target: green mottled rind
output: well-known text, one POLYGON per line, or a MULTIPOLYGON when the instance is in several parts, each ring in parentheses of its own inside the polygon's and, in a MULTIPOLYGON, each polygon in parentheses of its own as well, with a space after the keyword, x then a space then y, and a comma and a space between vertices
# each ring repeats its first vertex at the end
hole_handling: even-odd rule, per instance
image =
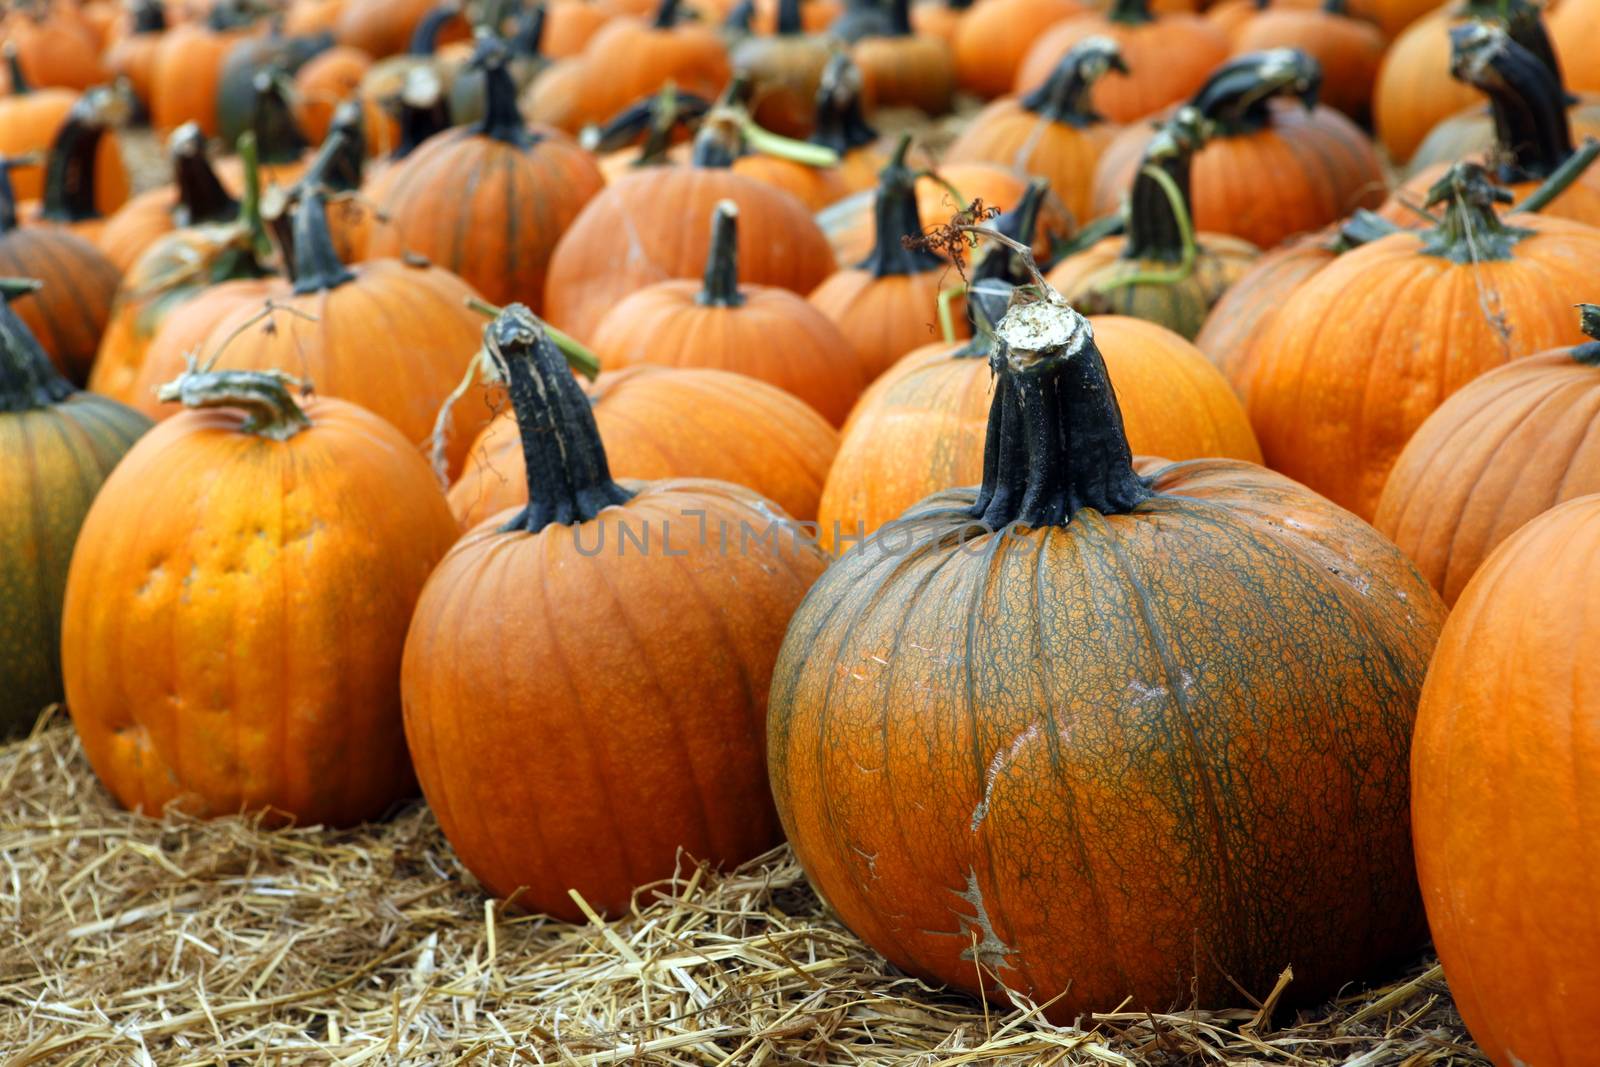
POLYGON ((1244 462, 1206 460, 1166 467, 1155 476, 1156 497, 1119 516, 1081 510, 1068 525, 951 545, 975 496, 969 488, 932 497, 903 520, 910 551, 852 550, 825 573, 793 618, 774 675, 769 714, 769 767, 782 822, 809 876, 845 922, 902 969, 970 990, 979 986, 973 958, 1040 1003, 1071 987, 1048 1011, 1057 1020, 1127 1002, 1132 1010, 1238 1003, 1227 975, 1262 998, 1287 964, 1295 968, 1290 997, 1320 997, 1417 945, 1425 935, 1408 836, 1408 741, 1423 676, 1445 612, 1441 603, 1400 552, 1353 516, 1287 479, 1244 462))
POLYGON ((147 418, 115 401, 80 391, 59 404, 20 413, 0 414, 0 737, 25 732, 45 706, 62 699, 59 653, 60 614, 71 553, 84 516, 105 477, 137 438, 151 425, 147 418))

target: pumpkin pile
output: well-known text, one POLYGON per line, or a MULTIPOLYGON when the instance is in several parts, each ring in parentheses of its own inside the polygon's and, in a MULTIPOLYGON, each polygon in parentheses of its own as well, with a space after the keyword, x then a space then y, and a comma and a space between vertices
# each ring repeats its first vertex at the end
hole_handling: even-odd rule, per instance
POLYGON ((1431 932, 1466 1021, 1501 1067, 1591 1059, 1596 931, 1582 919, 1600 886, 1600 688, 1588 626, 1600 513, 1600 249, 1600 79, 1592 2, 1364 0, 130 0, 21 0, 0 16, 0 674, 0 731, 23 732, 46 704, 65 702, 99 778, 130 809, 340 825, 375 819, 418 792, 486 891, 563 920, 626 912, 635 891, 682 861, 736 864, 784 839, 837 916, 897 968, 982 997, 1026 996, 1061 1022, 1089 1012, 1314 1000, 1415 957, 1431 932))

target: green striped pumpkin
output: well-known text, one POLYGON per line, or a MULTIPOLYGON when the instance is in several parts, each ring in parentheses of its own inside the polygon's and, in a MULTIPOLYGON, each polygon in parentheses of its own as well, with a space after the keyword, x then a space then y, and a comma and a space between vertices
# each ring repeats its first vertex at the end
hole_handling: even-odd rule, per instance
POLYGON ((144 416, 112 400, 76 389, 55 369, 30 330, 10 308, 10 301, 38 289, 37 281, 0 278, 0 446, 0 681, 0 737, 25 731, 41 709, 63 697, 58 654, 60 614, 69 561, 81 523, 102 482, 130 446, 151 424, 144 416))

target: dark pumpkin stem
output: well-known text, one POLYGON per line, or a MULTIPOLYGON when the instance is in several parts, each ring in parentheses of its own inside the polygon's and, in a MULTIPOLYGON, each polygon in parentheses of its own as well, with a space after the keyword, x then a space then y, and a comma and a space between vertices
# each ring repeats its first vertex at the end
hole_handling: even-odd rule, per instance
POLYGON ((189 122, 179 127, 169 138, 168 149, 173 165, 177 199, 172 211, 173 224, 178 227, 230 221, 238 217, 240 205, 221 184, 208 158, 206 137, 197 123, 189 122))
POLYGON ((1269 101, 1275 97, 1295 96, 1309 111, 1316 106, 1322 75, 1317 61, 1299 49, 1280 48, 1249 53, 1232 59, 1215 69, 1188 102, 1223 136, 1235 136, 1264 129, 1272 124, 1269 101))
POLYGON ((942 269, 945 264, 936 254, 922 247, 908 247, 907 240, 916 241, 924 236, 916 196, 917 173, 907 166, 906 159, 911 143, 910 133, 902 135, 892 158, 880 173, 874 206, 875 242, 871 252, 858 266, 876 277, 917 274, 942 269))
POLYGON ((449 104, 436 71, 428 65, 418 65, 407 72, 405 83, 394 105, 398 128, 398 140, 390 158, 396 160, 405 158, 419 146, 434 135, 452 126, 449 104))
POLYGON ((163 403, 180 403, 186 408, 233 408, 246 412, 246 419, 240 428, 243 432, 277 441, 285 441, 311 427, 310 420, 291 394, 290 385, 300 384, 282 372, 270 371, 217 370, 197 367, 191 357, 189 368, 176 379, 159 386, 156 397, 163 403))
POLYGON ((710 102, 697 95, 681 92, 670 79, 659 91, 630 105, 602 125, 586 128, 580 136, 580 144, 589 151, 598 153, 616 151, 642 141, 644 148, 639 164, 651 164, 661 160, 670 146, 673 133, 680 127, 692 128, 702 120, 712 107, 710 102))
POLYGON ((1342 253, 1395 233, 1406 232, 1403 227, 1365 208, 1359 208, 1340 225, 1336 236, 1328 247, 1337 253, 1342 253))
POLYGON ((974 0, 947 0, 946 5, 950 10, 963 11, 970 9, 974 0))
POLYGON ((856 148, 875 143, 880 135, 865 119, 861 101, 862 78, 859 68, 845 51, 840 51, 831 56, 823 70, 816 100, 815 129, 810 139, 811 143, 831 149, 841 157, 856 148))
POLYGON ((510 55, 505 40, 491 34, 484 34, 478 41, 471 62, 472 67, 482 72, 485 80, 485 114, 473 129, 476 134, 525 149, 536 143, 538 139, 528 128, 518 108, 516 85, 508 69, 510 55))
POLYGON ((652 24, 653 28, 660 30, 669 29, 677 25, 680 15, 680 0, 661 0, 656 10, 652 24))
POLYGON ((3 46, 4 57, 7 67, 10 84, 10 93, 14 96, 25 95, 32 91, 32 87, 25 75, 21 65, 19 53, 14 43, 8 41, 3 46))
POLYGON ((1580 326, 1585 335, 1593 339, 1587 343, 1574 346, 1571 350, 1571 355, 1574 360, 1588 366, 1600 366, 1600 305, 1590 304, 1579 304, 1580 326))
POLYGON ((1050 293, 1040 295, 1029 288, 1014 289, 1009 309, 996 328, 997 349, 992 361, 1000 373, 986 435, 985 478, 971 516, 993 531, 1018 523, 1031 528, 1066 525, 1085 507, 1106 515, 1129 512, 1155 495, 1135 471, 1123 421, 1103 358, 1097 349, 1089 322, 1050 293))
POLYGON ((1180 264, 1190 255, 1195 238, 1190 209, 1190 170, 1193 155, 1203 144, 1205 122, 1193 108, 1184 107, 1159 128, 1147 146, 1143 161, 1130 192, 1127 220, 1127 236, 1122 258, 1180 264))
POLYGON ((69 381, 54 367, 32 332, 10 307, 12 301, 30 295, 41 287, 37 280, 25 278, 0 278, 0 339, 0 413, 13 413, 34 410, 60 402, 76 391, 69 381))
POLYGON ((255 135, 259 161, 266 165, 288 164, 298 161, 310 145, 294 118, 289 101, 290 91, 286 75, 280 70, 270 69, 256 72, 253 81, 255 97, 251 128, 255 135))
POLYGON ((1126 74, 1129 69, 1116 43, 1108 37, 1091 37, 1072 47, 1059 63, 1048 80, 1023 98, 1022 106, 1049 121, 1081 128, 1104 122, 1104 117, 1093 109, 1090 99, 1090 91, 1099 78, 1109 71, 1116 70, 1126 74))
POLYGON ((1574 153, 1566 108, 1566 93, 1555 74, 1528 50, 1513 40, 1503 27, 1477 21, 1450 29, 1452 75, 1489 96, 1497 143, 1496 178, 1505 183, 1540 180, 1549 177, 1574 153))
POLYGON ((633 495, 613 481, 590 403, 567 366, 567 361, 526 306, 515 304, 506 307, 485 331, 485 346, 506 386, 520 434, 529 485, 529 504, 502 531, 537 533, 554 523, 573 525, 589 521, 607 507, 626 502, 633 495))
POLYGON ((1324 0, 1321 9, 1325 14, 1342 17, 1348 17, 1349 13, 1348 8, 1348 0, 1324 0))
POLYGON ((1125 25, 1141 25, 1154 21, 1155 17, 1150 10, 1148 0, 1113 0, 1106 16, 1109 21, 1125 25))
POLYGON ((712 234, 702 288, 697 297, 697 303, 703 306, 724 307, 738 307, 745 303, 745 298, 739 290, 738 259, 738 207, 732 200, 722 200, 715 206, 712 219, 712 234))
POLYGON ((750 151, 744 133, 749 113, 745 104, 750 88, 750 79, 746 72, 737 72, 722 95, 705 116, 694 139, 691 155, 692 166, 707 168, 727 168, 750 151))
POLYGON ((323 143, 299 184, 303 186, 316 186, 335 193, 360 189, 365 159, 365 126, 363 109, 358 101, 346 100, 337 107, 323 143))
POLYGON ((515 20, 513 33, 509 42, 512 54, 520 58, 534 58, 540 55, 543 35, 546 23, 546 7, 542 2, 520 12, 515 20))
POLYGON ((18 160, 0 156, 0 236, 17 230, 16 200, 11 176, 14 168, 20 164, 18 160))
POLYGON ((744 35, 751 33, 753 20, 755 15, 755 5, 754 0, 741 0, 731 8, 721 24, 723 29, 731 34, 744 35))
MULTIPOLYGON (((1014 208, 995 217, 991 224, 996 232, 1026 247, 1033 244, 1042 208, 1051 191, 1048 179, 1037 177, 1031 180, 1023 196, 1014 208)), ((1008 245, 992 243, 982 251, 971 272, 969 281, 973 284, 989 280, 1003 281, 1012 286, 1020 286, 1032 283, 1031 271, 1025 258, 1008 245)))
POLYGON ((356 277, 339 258, 334 247, 326 213, 326 194, 312 186, 302 192, 293 214, 293 246, 291 275, 295 294, 304 294, 335 289, 356 277))
POLYGON ((98 151, 111 119, 115 98, 111 90, 101 87, 88 90, 74 102, 48 153, 43 181, 43 200, 41 217, 53 222, 71 223, 101 218, 95 202, 98 151))
POLYGON ((804 30, 800 0, 779 0, 777 11, 776 28, 776 34, 780 36, 795 36, 803 34, 804 30))
POLYGON ((1469 263, 1510 259, 1515 244, 1532 232, 1507 225, 1497 211, 1497 205, 1509 204, 1514 198, 1510 191, 1496 184, 1484 168, 1474 163, 1456 163, 1429 191, 1425 207, 1445 206, 1443 218, 1433 230, 1423 235, 1424 252, 1460 263, 1469 263))
POLYGON ((136 34, 152 34, 164 32, 168 27, 164 8, 160 0, 136 0, 132 7, 131 33, 136 34))
POLYGON ((899 37, 912 36, 914 32, 910 18, 910 0, 889 0, 889 14, 890 36, 899 37))
POLYGON ((460 9, 455 3, 446 3, 431 9, 419 22, 413 32, 407 51, 412 55, 431 56, 437 51, 441 34, 445 27, 460 15, 460 9))

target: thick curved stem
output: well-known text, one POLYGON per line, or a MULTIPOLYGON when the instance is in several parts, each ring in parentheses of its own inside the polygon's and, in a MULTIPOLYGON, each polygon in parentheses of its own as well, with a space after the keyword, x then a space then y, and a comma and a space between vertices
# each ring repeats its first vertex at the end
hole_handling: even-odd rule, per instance
POLYGON ((473 129, 476 134, 525 149, 539 140, 528 128, 517 106, 517 90, 508 68, 510 56, 505 40, 491 35, 486 35, 479 40, 471 62, 473 68, 482 72, 485 79, 485 114, 473 129))
POLYGON ((1496 177, 1505 183, 1543 179, 1554 173, 1573 152, 1564 88, 1554 73, 1499 26, 1477 21, 1450 29, 1452 54, 1451 71, 1454 76, 1489 96, 1499 155, 1496 177))
POLYGON ((339 258, 334 248, 326 212, 326 196, 318 187, 308 187, 302 191, 293 216, 293 244, 292 265, 293 291, 300 294, 331 290, 354 280, 355 276, 339 258))
POLYGON ((32 91, 32 87, 21 66, 19 51, 13 42, 7 41, 0 48, 3 52, 9 78, 11 95, 15 96, 26 95, 32 91))
POLYGON ((720 307, 739 307, 746 301, 739 289, 738 262, 738 207, 732 200, 722 200, 715 206, 712 219, 712 236, 701 290, 697 297, 697 303, 703 306, 720 307))
POLYGON ((924 236, 915 191, 917 174, 905 165, 911 139, 910 133, 901 137, 891 161, 881 171, 874 205, 875 243, 871 252, 858 266, 876 277, 917 274, 942 269, 945 262, 932 252, 920 247, 907 247, 907 239, 916 240, 924 236))
POLYGON ((55 368, 33 334, 10 307, 12 301, 31 294, 42 286, 37 280, 24 278, 0 278, 0 413, 13 413, 38 409, 62 401, 77 390, 55 368))
POLYGON ((1127 74, 1128 68, 1115 41, 1107 37, 1086 38, 1070 49, 1057 66, 1048 80, 1024 97, 1021 102, 1023 107, 1049 121, 1076 127, 1088 127, 1104 121, 1103 117, 1093 109, 1090 99, 1090 91, 1101 76, 1113 69, 1127 74))
POLYGON ((404 86, 394 105, 398 126, 398 141, 390 157, 393 161, 403 159, 429 138, 451 127, 450 108, 437 72, 429 65, 418 65, 407 72, 404 86))
POLYGON ((653 28, 660 30, 669 29, 677 25, 680 14, 680 0, 661 0, 656 10, 652 24, 653 28))
POLYGON ((131 7, 132 18, 130 28, 132 34, 152 34, 164 32, 168 27, 165 10, 160 0, 135 0, 131 7))
POLYGON ((776 34, 780 36, 796 36, 804 33, 800 0, 779 0, 777 9, 776 34))
POLYGON ((191 122, 178 127, 169 139, 168 147, 173 166, 177 196, 172 215, 174 226, 183 227, 199 224, 230 221, 238 216, 240 206, 221 184, 206 154, 206 138, 198 124, 191 122))
POLYGON ((573 525, 591 520, 605 508, 626 502, 632 495, 613 481, 590 403, 571 374, 564 357, 525 306, 513 304, 505 308, 485 332, 485 347, 506 384, 521 438, 529 490, 529 505, 502 529, 506 532, 538 533, 551 524, 573 525))
POLYGON ((163 403, 177 402, 190 409, 209 408, 231 408, 244 411, 247 417, 239 429, 243 432, 277 441, 286 441, 310 427, 312 423, 292 395, 289 387, 297 382, 281 372, 199 369, 191 360, 189 368, 176 379, 159 386, 157 397, 163 403))
POLYGON ((291 90, 281 70, 263 70, 256 73, 253 80, 255 99, 251 127, 255 135, 259 161, 267 166, 293 163, 301 159, 310 144, 294 119, 289 100, 291 90))
POLYGON ((1192 156, 1201 143, 1203 124, 1190 108, 1185 108, 1159 128, 1147 147, 1144 159, 1130 193, 1124 258, 1181 264, 1193 259, 1195 238, 1189 207, 1189 179, 1192 156))
POLYGON ((1106 17, 1111 21, 1126 25, 1140 25, 1154 21, 1155 17, 1150 10, 1148 0, 1113 0, 1106 17))
POLYGON ((877 142, 878 132, 866 120, 861 103, 862 79, 860 71, 847 52, 839 51, 828 60, 821 77, 816 101, 815 126, 810 142, 831 149, 842 157, 850 151, 877 142))
POLYGON ((365 160, 364 112, 359 101, 346 100, 336 109, 327 134, 315 157, 298 184, 305 186, 314 186, 333 192, 344 192, 360 189, 365 160))
POLYGON ((912 36, 914 32, 910 19, 910 0, 889 0, 890 36, 901 37, 912 36))
POLYGON ((0 236, 13 231, 17 228, 16 200, 11 175, 15 166, 19 165, 18 161, 10 158, 0 157, 0 236))
POLYGON ((1267 128, 1272 122, 1269 100, 1277 97, 1294 96, 1309 110, 1316 106, 1322 75, 1317 61, 1298 49, 1278 48, 1241 55, 1216 68, 1188 102, 1223 136, 1235 136, 1267 128))
POLYGON ((1587 337, 1594 339, 1587 343, 1575 346, 1571 350, 1571 355, 1574 360, 1588 366, 1600 366, 1600 305, 1584 303, 1578 305, 1580 313, 1580 327, 1587 337))
MULTIPOLYGON (((994 231, 1026 247, 1031 246, 1038 229, 1039 216, 1050 191, 1049 180, 1035 177, 1015 207, 992 220, 994 231)), ((1032 278, 1023 257, 1006 245, 992 244, 978 257, 970 275, 970 285, 977 286, 984 282, 999 281, 1011 286, 1030 285, 1032 278)), ((968 315, 972 319, 973 307, 969 302, 968 315)))
POLYGON ((410 55, 431 56, 437 51, 440 36, 444 28, 460 14, 460 7, 454 3, 445 3, 430 10, 415 27, 407 49, 410 55))
POLYGON ((44 173, 41 217, 53 222, 70 223, 101 218, 95 202, 98 151, 111 118, 114 97, 110 90, 102 87, 88 90, 74 102, 48 153, 44 173))

